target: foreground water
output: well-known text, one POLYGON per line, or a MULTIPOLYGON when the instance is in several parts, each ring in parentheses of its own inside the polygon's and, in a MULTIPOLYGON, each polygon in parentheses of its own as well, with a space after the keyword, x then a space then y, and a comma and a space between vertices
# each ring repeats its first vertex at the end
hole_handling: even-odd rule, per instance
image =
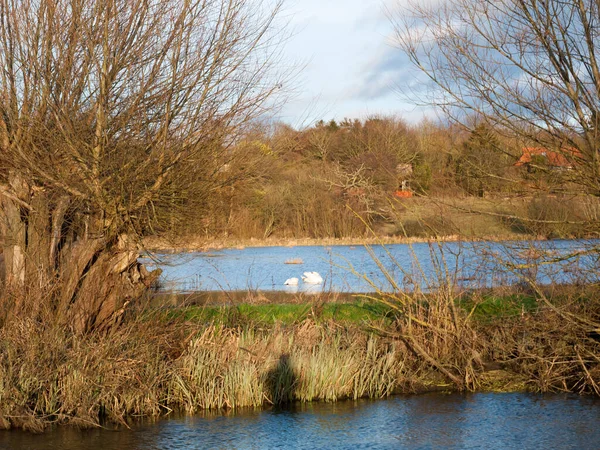
POLYGON ((372 292, 378 289, 388 291, 414 289, 416 285, 424 289, 434 289, 439 285, 447 282, 468 288, 479 288, 518 283, 521 277, 533 277, 542 283, 588 283, 598 280, 598 255, 582 253, 597 245, 598 241, 563 240, 532 243, 524 242, 495 243, 491 242, 430 244, 426 243, 379 246, 334 246, 264 247, 166 255, 158 255, 158 264, 163 270, 160 289, 173 292, 208 291, 235 291, 246 290, 300 292, 312 293, 321 291, 346 292, 372 292), (301 283, 297 286, 284 286, 284 280, 293 277, 300 278, 305 271, 318 271, 325 280, 321 286, 301 283), (537 269, 516 269, 521 264, 538 265, 537 269), (578 255, 565 261, 562 257, 570 254, 578 255))
POLYGON ((335 403, 316 403, 292 406, 288 408, 164 419, 152 424, 135 426, 130 429, 81 431, 64 427, 39 436, 17 431, 0 432, 0 448, 41 450, 62 449, 116 450, 191 449, 219 448, 226 449, 260 449, 283 448, 307 449, 404 448, 502 448, 527 449, 532 448, 591 449, 600 448, 600 400, 595 398, 561 395, 501 394, 482 393, 478 394, 432 394, 413 396, 400 396, 378 401, 351 401, 335 403))

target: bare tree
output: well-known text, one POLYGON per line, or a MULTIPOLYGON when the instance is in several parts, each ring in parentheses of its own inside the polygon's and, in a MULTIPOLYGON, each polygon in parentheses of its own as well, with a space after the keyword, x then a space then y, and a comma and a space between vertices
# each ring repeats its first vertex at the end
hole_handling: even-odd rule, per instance
POLYGON ((414 4, 409 11, 398 10, 390 15, 395 26, 397 43, 430 83, 429 100, 452 119, 466 125, 470 116, 520 138, 523 145, 538 145, 560 153, 574 167, 563 179, 577 184, 579 191, 600 196, 600 165, 598 151, 598 126, 600 106, 600 72, 598 46, 600 34, 600 2, 593 0, 562 1, 558 0, 449 0, 441 2, 414 4))
POLYGON ((277 52, 276 20, 282 4, 243 0, 0 0, 0 209, 5 267, 3 304, 7 307, 35 309, 48 304, 78 331, 107 327, 117 319, 129 301, 136 298, 159 274, 149 273, 137 262, 142 226, 162 217, 156 212, 173 204, 178 195, 204 195, 224 158, 220 158, 241 127, 273 104, 273 94, 280 88, 282 79, 274 76, 273 66, 277 52), (185 176, 189 170, 197 175, 196 179, 185 176))
MULTIPOLYGON (((537 146, 543 153, 554 152, 562 158, 558 182, 566 185, 572 194, 587 194, 588 198, 600 196, 600 63, 600 2, 592 0, 446 0, 414 4, 409 11, 399 10, 391 14, 398 45, 429 82, 429 103, 438 107, 450 119, 465 125, 475 116, 475 122, 489 125, 528 146, 537 146)), ((576 323, 587 332, 598 327, 599 323, 559 310, 536 284, 536 279, 526 279, 546 306, 559 314, 562 320, 576 323)), ((600 229, 600 225, 592 215, 589 220, 577 222, 566 216, 555 220, 528 218, 529 222, 550 224, 559 223, 600 229)), ((596 253, 600 250, 596 244, 591 243, 583 253, 596 253)), ((578 252, 574 251, 557 259, 578 258, 578 252)), ((519 270, 530 269, 535 262, 519 265, 519 270)), ((511 216, 519 221, 525 218, 511 216)))

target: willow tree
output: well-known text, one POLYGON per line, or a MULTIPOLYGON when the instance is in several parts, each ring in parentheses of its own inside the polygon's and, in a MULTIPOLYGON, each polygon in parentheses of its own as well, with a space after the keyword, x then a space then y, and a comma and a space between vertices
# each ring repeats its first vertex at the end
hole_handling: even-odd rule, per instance
POLYGON ((4 262, 3 305, 10 314, 50 307, 59 319, 80 331, 106 327, 115 322, 129 301, 138 297, 159 274, 149 272, 138 263, 138 238, 144 233, 140 224, 151 224, 165 215, 159 213, 181 195, 198 196, 210 188, 211 176, 220 170, 215 162, 242 125, 264 111, 281 82, 272 71, 277 48, 275 24, 281 4, 243 0, 0 0, 0 217, 4 262), (198 171, 198 178, 188 177, 188 170, 198 171))
POLYGON ((420 86, 429 86, 428 91, 421 90, 420 95, 454 121, 467 125, 472 118, 520 140, 522 146, 538 146, 561 153, 573 170, 565 171, 563 181, 574 183, 579 193, 586 192, 595 196, 600 195, 599 122, 600 118, 600 4, 597 0, 446 0, 439 2, 427 2, 391 13, 396 32, 396 42, 422 74, 420 86))

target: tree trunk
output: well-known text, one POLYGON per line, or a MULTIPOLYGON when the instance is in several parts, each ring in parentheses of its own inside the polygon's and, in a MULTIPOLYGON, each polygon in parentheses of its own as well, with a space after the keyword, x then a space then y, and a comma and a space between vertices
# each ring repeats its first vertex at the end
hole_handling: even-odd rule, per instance
POLYGON ((32 209, 29 213, 26 225, 27 237, 26 245, 27 251, 27 259, 25 267, 25 274, 28 284, 29 289, 35 291, 43 291, 47 286, 50 281, 50 250, 49 207, 47 195, 42 191, 37 191, 32 195, 31 204, 32 209))
POLYGON ((27 239, 26 224, 24 218, 23 207, 19 202, 19 200, 27 199, 28 189, 21 177, 13 173, 9 175, 9 182, 16 195, 12 198, 5 196, 1 196, 0 208, 2 231, 3 252, 5 268, 4 281, 4 286, 8 294, 15 299, 16 303, 20 304, 25 284, 26 273, 25 266, 25 258, 27 239))
POLYGON ((128 304, 142 295, 160 275, 160 269, 149 273, 137 261, 138 251, 119 250, 103 252, 96 260, 83 278, 76 294, 72 299, 69 310, 69 316, 75 330, 80 333, 93 329, 106 329, 119 322, 128 304))
POLYGON ((17 292, 24 287, 25 280, 25 261, 24 257, 25 245, 25 227, 21 220, 19 207, 15 205, 15 202, 9 199, 3 199, 2 205, 3 215, 3 252, 5 261, 5 286, 8 292, 13 293, 17 292))
POLYGON ((127 306, 142 295, 160 275, 160 269, 149 273, 137 260, 139 254, 136 248, 127 242, 127 236, 122 234, 110 239, 103 228, 102 212, 93 216, 79 214, 75 211, 67 214, 71 202, 68 197, 61 197, 54 203, 42 189, 34 190, 25 208, 17 200, 2 196, 0 208, 5 269, 4 273, 5 301, 13 302, 7 307, 14 308, 14 314, 51 312, 57 320, 81 333, 96 329, 106 329, 119 322, 127 306))

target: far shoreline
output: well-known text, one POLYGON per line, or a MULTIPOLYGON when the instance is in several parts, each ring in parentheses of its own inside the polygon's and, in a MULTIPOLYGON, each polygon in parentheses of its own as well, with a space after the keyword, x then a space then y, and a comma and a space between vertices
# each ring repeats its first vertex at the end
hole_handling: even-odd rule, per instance
POLYGON ((480 242, 484 241, 495 242, 520 240, 518 241, 549 241, 548 237, 514 233, 510 234, 487 236, 470 236, 452 235, 421 237, 380 236, 364 237, 328 238, 268 238, 264 239, 254 238, 245 239, 235 238, 211 239, 190 238, 186 239, 171 239, 155 237, 146 237, 143 242, 143 247, 150 252, 175 253, 198 252, 205 252, 226 249, 235 249, 273 247, 329 246, 340 246, 353 245, 357 246, 372 245, 410 244, 434 242, 480 242))

